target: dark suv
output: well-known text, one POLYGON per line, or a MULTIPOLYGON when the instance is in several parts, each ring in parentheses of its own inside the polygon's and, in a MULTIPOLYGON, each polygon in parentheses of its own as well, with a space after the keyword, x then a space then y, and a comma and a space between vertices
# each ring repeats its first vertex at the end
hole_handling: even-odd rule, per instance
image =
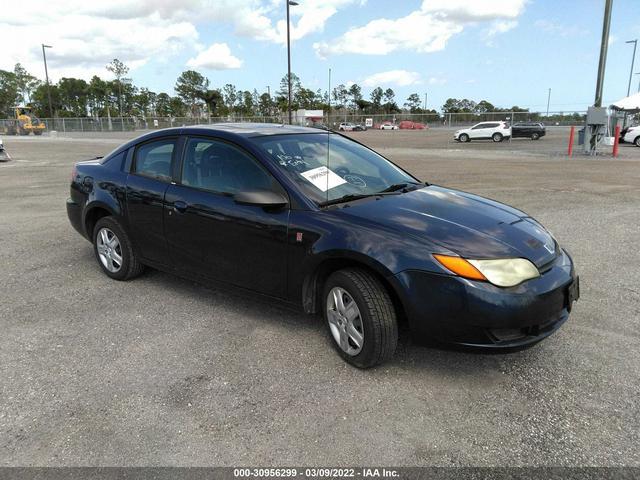
POLYGON ((533 140, 537 140, 541 137, 546 136, 546 130, 545 126, 541 123, 531 122, 522 122, 516 123, 512 126, 512 138, 530 138, 533 140))

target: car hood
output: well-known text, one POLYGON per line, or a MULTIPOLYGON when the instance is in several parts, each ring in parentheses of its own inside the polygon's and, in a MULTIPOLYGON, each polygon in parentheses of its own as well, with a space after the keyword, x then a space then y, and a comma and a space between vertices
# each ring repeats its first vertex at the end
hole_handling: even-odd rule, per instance
POLYGON ((557 246, 553 238, 537 221, 518 210, 498 202, 468 193, 432 185, 417 190, 397 195, 388 195, 376 201, 370 199, 354 202, 337 211, 342 215, 357 217, 386 226, 397 232, 428 240, 466 258, 481 259, 522 257, 531 260, 538 268, 555 259, 557 246))

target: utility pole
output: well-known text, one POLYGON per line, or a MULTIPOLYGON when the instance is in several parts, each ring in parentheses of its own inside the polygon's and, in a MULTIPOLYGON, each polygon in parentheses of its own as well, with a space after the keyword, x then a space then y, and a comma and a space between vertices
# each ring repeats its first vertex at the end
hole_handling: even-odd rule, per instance
POLYGON ((288 117, 289 125, 293 124, 292 123, 292 112, 291 108, 292 100, 291 72, 291 59, 290 36, 290 6, 296 6, 299 4, 292 0, 286 0, 286 10, 287 32, 287 46, 288 68, 288 73, 287 77, 288 83, 288 117))
POLYGON ((548 91, 548 99, 546 113, 546 117, 550 116, 549 115, 550 100, 551 96, 551 88, 549 88, 548 91))
POLYGON ((609 36, 611 19, 612 1, 614 0, 605 0, 605 7, 601 43, 596 90, 594 105, 596 107, 601 107, 602 105, 603 87, 606 64, 609 36))
POLYGON ((42 48, 45 70, 46 82, 49 108, 49 112, 50 118, 53 118, 52 101, 51 102, 50 84, 48 74, 47 62, 46 57, 45 48, 53 48, 49 45, 42 44, 42 48))

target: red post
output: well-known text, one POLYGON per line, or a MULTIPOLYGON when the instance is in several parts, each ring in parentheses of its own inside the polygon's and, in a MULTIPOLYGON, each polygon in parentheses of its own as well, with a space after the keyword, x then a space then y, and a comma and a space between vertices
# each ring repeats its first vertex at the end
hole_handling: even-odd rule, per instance
POLYGON ((614 139, 613 152, 613 158, 618 157, 619 145, 620 129, 621 131, 620 125, 616 125, 614 135, 615 135, 614 139))
POLYGON ((572 155, 573 150, 574 136, 575 126, 571 126, 570 133, 570 135, 568 147, 568 156, 571 157, 572 155))

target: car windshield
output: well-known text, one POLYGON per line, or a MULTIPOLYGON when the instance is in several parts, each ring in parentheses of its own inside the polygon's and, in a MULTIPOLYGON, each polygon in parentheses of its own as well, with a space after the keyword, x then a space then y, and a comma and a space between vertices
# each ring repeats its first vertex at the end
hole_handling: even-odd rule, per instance
POLYGON ((254 139, 288 177, 292 179, 307 196, 318 204, 334 203, 339 200, 388 192, 415 185, 422 185, 419 181, 373 151, 355 142, 338 135, 330 133, 324 134, 303 134, 266 136, 254 139))

